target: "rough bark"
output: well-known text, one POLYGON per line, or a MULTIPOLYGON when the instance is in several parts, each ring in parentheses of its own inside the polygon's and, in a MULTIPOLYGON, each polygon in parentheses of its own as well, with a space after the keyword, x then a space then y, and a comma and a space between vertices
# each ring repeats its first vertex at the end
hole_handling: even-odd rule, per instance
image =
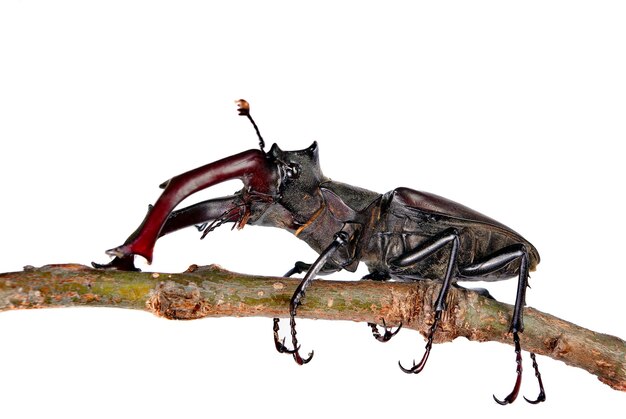
MULTIPOLYGON (((251 276, 226 271, 216 266, 201 267, 193 266, 183 274, 149 273, 94 270, 81 264, 45 265, 40 268, 26 267, 24 271, 0 274, 0 311, 57 307, 98 306, 145 310, 170 319, 190 320, 205 317, 236 316, 288 317, 289 301, 298 283, 298 279, 251 276)), ((432 320, 432 306, 440 285, 431 281, 404 283, 364 281, 337 281, 322 280, 314 282, 297 314, 303 318, 381 323, 383 318, 388 326, 402 323, 404 327, 426 333, 432 320)), ((527 308, 524 316, 525 330, 521 337, 524 349, 562 361, 569 365, 581 368, 597 376, 599 380, 617 390, 626 391, 626 343, 620 338, 591 331, 535 309, 527 308)), ((467 290, 451 289, 446 308, 435 342, 444 342, 462 336, 475 341, 495 341, 511 344, 512 340, 508 330, 512 307, 467 290)))

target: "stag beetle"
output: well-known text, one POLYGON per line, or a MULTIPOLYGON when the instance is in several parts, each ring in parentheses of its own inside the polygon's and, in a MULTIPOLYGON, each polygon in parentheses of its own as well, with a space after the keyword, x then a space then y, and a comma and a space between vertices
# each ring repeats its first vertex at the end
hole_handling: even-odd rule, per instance
MULTIPOLYGON (((439 196, 402 187, 383 194, 331 180, 323 175, 319 165, 317 142, 302 151, 283 151, 275 144, 265 153, 265 143, 245 101, 238 100, 238 113, 248 118, 256 131, 260 147, 227 157, 172 178, 160 186, 164 190, 139 227, 122 245, 106 252, 115 258, 107 264, 94 264, 95 268, 135 270, 134 255, 143 256, 150 264, 157 238, 185 227, 196 226, 202 233, 202 238, 223 223, 232 223, 240 229, 247 224, 283 228, 303 240, 320 255, 312 265, 299 262, 284 276, 307 272, 290 301, 290 323, 293 348, 289 350, 279 338, 279 319, 274 319, 274 337, 276 348, 281 353, 292 354, 298 365, 310 362, 313 352, 306 358, 301 357, 296 332, 295 316, 309 285, 317 275, 342 270, 354 272, 360 262, 364 262, 371 272, 364 278, 376 280, 438 280, 443 284, 434 305, 434 320, 429 330, 425 352, 420 362, 409 368, 399 367, 406 373, 420 373, 426 364, 450 286, 459 281, 496 281, 518 277, 517 293, 510 328, 513 337, 516 356, 516 380, 513 390, 502 400, 493 398, 502 405, 512 403, 517 397, 521 383, 522 361, 519 335, 523 330, 523 310, 529 273, 535 269, 540 260, 537 250, 519 234, 502 224, 467 207, 439 196), (240 179, 245 187, 233 195, 212 199, 178 210, 173 210, 186 197, 198 191, 231 179, 240 179)), ((376 339, 387 342, 402 326, 393 331, 383 323, 384 333, 379 332, 376 324, 369 324, 376 339)), ((535 356, 530 353, 540 390, 538 398, 528 402, 535 404, 546 399, 535 356)))

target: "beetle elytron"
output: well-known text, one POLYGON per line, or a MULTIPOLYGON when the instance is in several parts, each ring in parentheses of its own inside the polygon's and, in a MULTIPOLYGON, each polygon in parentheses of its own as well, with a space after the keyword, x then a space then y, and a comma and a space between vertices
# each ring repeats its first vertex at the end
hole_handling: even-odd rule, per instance
MULTIPOLYGON (((406 373, 419 373, 427 361, 450 286, 458 281, 495 281, 518 277, 517 293, 510 328, 514 342, 517 366, 514 390, 501 401, 494 397, 499 404, 510 404, 516 399, 521 382, 522 364, 519 335, 523 330, 523 310, 529 271, 534 270, 540 259, 537 250, 519 234, 498 222, 462 205, 433 194, 402 188, 382 194, 331 180, 322 174, 319 164, 317 142, 300 151, 283 151, 275 144, 265 153, 263 138, 250 114, 248 102, 239 99, 239 114, 247 117, 254 126, 260 142, 260 149, 249 150, 217 161, 172 178, 161 186, 164 190, 139 227, 122 245, 106 252, 115 258, 107 265, 93 264, 99 268, 134 270, 134 255, 141 255, 151 263, 154 245, 159 237, 182 228, 195 225, 205 235, 223 223, 233 223, 241 229, 245 224, 277 227, 288 230, 311 246, 320 256, 313 264, 298 263, 285 276, 307 271, 291 300, 290 320, 293 349, 288 349, 278 337, 278 319, 274 319, 274 337, 277 351, 292 354, 298 364, 306 364, 312 357, 301 358, 295 328, 295 316, 307 288, 317 274, 345 269, 354 272, 361 261, 369 267, 368 279, 436 280, 442 283, 434 308, 435 316, 427 337, 426 349, 421 361, 410 368, 399 367, 406 373), (186 197, 198 191, 231 179, 240 179, 245 187, 234 195, 213 199, 174 211, 175 207, 186 197)), ((534 354, 530 353, 541 393, 532 403, 544 401, 545 395, 534 354)), ((382 335, 374 324, 370 324, 375 337, 382 341, 388 340, 396 333, 385 327, 382 335)))

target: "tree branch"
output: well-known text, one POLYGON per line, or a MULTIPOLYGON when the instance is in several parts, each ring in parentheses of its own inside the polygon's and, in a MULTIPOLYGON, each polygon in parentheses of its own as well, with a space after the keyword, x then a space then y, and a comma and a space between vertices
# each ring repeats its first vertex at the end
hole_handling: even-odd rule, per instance
MULTIPOLYGON (((215 266, 199 267, 194 265, 182 274, 149 273, 95 270, 82 265, 45 265, 40 268, 26 267, 24 271, 0 274, 0 311, 57 307, 96 306, 145 310, 166 318, 186 320, 208 317, 235 316, 288 317, 289 301, 300 279, 252 276, 234 273, 215 266)), ((314 282, 308 291, 303 305, 299 307, 298 316, 304 318, 382 323, 383 318, 388 326, 399 324, 425 334, 429 328, 433 313, 432 307, 440 286, 434 281, 420 281, 412 283, 319 280, 314 282)), ((597 376, 599 380, 617 390, 626 391, 626 342, 616 337, 594 332, 532 308, 526 308, 524 317, 525 329, 521 339, 524 349, 562 361, 569 365, 581 368, 597 376)), ((511 345, 512 339, 508 331, 512 306, 479 295, 475 292, 455 288, 450 290, 445 313, 435 340, 440 343, 462 336, 475 341, 497 341, 511 345)))

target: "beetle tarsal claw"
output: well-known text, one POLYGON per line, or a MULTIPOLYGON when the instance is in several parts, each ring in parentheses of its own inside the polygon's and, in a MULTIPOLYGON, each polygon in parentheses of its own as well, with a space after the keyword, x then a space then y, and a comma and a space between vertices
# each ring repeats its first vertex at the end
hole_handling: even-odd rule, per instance
POLYGON ((518 395, 520 389, 523 369, 522 364, 521 347, 518 333, 514 331, 513 335, 516 358, 516 380, 513 389, 503 400, 499 400, 494 394, 493 397, 496 402, 501 405, 506 405, 514 402, 518 395))
POLYGON ((279 353, 294 354, 296 353, 299 348, 294 349, 290 349, 286 347, 285 342, 285 338, 282 339, 282 341, 278 339, 280 338, 275 337, 275 341, 274 339, 276 349, 279 353))
MULTIPOLYGON (((516 357, 516 379, 514 387, 510 394, 505 397, 504 400, 500 400, 494 396, 493 397, 496 402, 501 405, 506 405, 514 402, 518 395, 521 384, 522 374, 522 361, 520 340, 517 332, 514 332, 513 334, 516 357)), ((545 401, 546 397, 544 389, 535 354, 531 353, 530 355, 533 362, 533 366, 535 373, 535 377, 537 378, 540 390, 538 397, 534 400, 531 400, 525 397, 524 398, 529 404, 537 404, 545 401)))
POLYGON ((280 353, 292 354, 296 354, 299 349, 299 346, 293 349, 287 348, 285 344, 285 337, 281 340, 278 333, 280 329, 279 324, 280 318, 274 318, 273 321, 274 326, 273 327, 273 333, 275 346, 276 350, 280 353))
POLYGON ((387 342, 399 332, 402 327, 402 322, 397 326, 396 331, 386 326, 384 318, 382 320, 384 332, 385 333, 381 334, 376 323, 368 323, 368 326, 371 328, 374 338, 381 342, 387 342))
POLYGON ((546 401, 546 396, 540 372, 539 373, 538 365, 536 359, 536 355, 531 351, 530 356, 533 362, 533 367, 535 371, 535 376, 538 381, 540 391, 539 394, 535 400, 530 400, 524 396, 524 398, 528 403, 533 404, 537 404, 546 401))
POLYGON ((273 336, 276 349, 279 353, 291 353, 288 351, 290 351, 285 345, 285 338, 283 338, 281 342, 281 340, 278 334, 279 328, 279 323, 280 319, 278 318, 274 318, 273 321, 273 336))
POLYGON ((413 360, 413 364, 412 368, 406 368, 402 365, 401 361, 398 361, 398 364, 401 370, 406 373, 412 373, 413 368, 415 368, 416 364, 415 365, 415 360, 413 360))
POLYGON ((429 356, 430 351, 431 350, 427 349, 422 358, 418 364, 415 363, 415 360, 413 360, 413 364, 411 368, 404 368, 400 361, 398 363, 399 366, 402 371, 408 374, 416 374, 420 373, 423 369, 429 356))
POLYGON ((525 397, 525 396, 522 398, 526 399, 524 400, 531 404, 537 404, 545 401, 546 399, 545 392, 543 391, 541 391, 536 400, 531 400, 525 397))
MULTIPOLYGON (((302 365, 306 364, 311 361, 315 351, 311 351, 306 358, 302 358, 299 352, 301 346, 297 342, 295 335, 295 329, 292 329, 292 340, 294 344, 294 349, 290 349, 286 347, 285 342, 285 337, 281 340, 278 333, 280 329, 279 328, 279 323, 280 319, 274 317, 273 322, 274 326, 273 327, 274 341, 276 350, 280 353, 291 354, 298 365, 302 365)), ((293 324, 294 328, 295 328, 295 323, 293 324)))
POLYGON ((314 351, 309 352, 308 357, 304 359, 300 356, 299 352, 299 348, 298 346, 293 354, 294 359, 298 365, 303 365, 309 363, 312 358, 314 354, 314 351))
POLYGON ((403 372, 417 374, 421 372, 425 366, 432 348, 435 331, 436 331, 439 321, 441 318, 442 311, 436 311, 434 320, 430 328, 425 347, 425 351, 420 362, 416 364, 413 360, 413 366, 408 369, 403 367, 399 361, 400 368, 403 372))

